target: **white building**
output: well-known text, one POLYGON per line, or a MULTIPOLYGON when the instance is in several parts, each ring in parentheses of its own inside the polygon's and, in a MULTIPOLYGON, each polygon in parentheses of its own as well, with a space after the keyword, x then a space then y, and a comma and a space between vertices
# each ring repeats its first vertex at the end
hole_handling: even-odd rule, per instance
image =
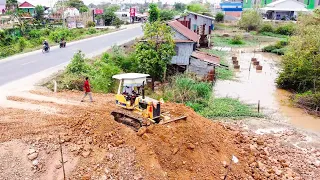
POLYGON ((310 12, 306 9, 306 5, 305 4, 295 0, 279 0, 277 1, 276 1, 266 5, 264 8, 260 8, 261 12, 268 18, 266 19, 281 20, 289 20, 293 18, 295 19, 297 16, 299 12, 310 12))

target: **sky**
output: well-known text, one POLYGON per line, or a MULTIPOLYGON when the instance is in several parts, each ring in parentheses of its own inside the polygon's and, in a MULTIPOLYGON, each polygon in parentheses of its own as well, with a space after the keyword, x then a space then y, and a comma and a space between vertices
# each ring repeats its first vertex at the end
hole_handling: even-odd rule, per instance
MULTIPOLYGON (((37 5, 41 5, 50 6, 52 3, 52 7, 57 0, 27 0, 27 1, 35 6, 37 5)), ((113 2, 115 3, 120 1, 118 0, 83 0, 83 2, 87 5, 91 3, 98 4, 100 4, 100 2, 113 2)), ((192 0, 161 0, 162 2, 163 3, 174 4, 174 2, 180 2, 187 3, 191 1, 192 0)), ((119 0, 121 1, 128 2, 132 2, 132 3, 136 2, 140 2, 141 3, 145 2, 145 0, 119 0)), ((24 0, 19 0, 19 2, 24 2, 24 0)), ((147 2, 152 2, 152 0, 147 0, 147 2)), ((157 0, 154 0, 154 2, 157 2, 157 0)))

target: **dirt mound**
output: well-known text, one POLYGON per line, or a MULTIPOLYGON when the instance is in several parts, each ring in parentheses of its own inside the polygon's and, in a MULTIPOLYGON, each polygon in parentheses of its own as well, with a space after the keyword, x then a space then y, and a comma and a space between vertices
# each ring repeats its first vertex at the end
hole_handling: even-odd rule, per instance
MULTIPOLYGON (((11 109, 0 109, 0 128, 7 130, 0 133, 1 142, 16 138, 22 139, 29 144, 39 149, 39 154, 43 156, 50 156, 50 154, 56 154, 59 148, 58 135, 62 136, 61 141, 64 151, 80 159, 75 167, 67 176, 73 179, 222 179, 227 171, 232 155, 238 157, 239 163, 232 165, 231 171, 228 175, 228 179, 264 179, 299 178, 301 173, 292 170, 289 161, 281 159, 275 151, 280 152, 269 145, 276 141, 276 137, 262 137, 206 119, 197 114, 191 109, 180 104, 167 103, 163 104, 163 111, 168 111, 177 116, 186 115, 188 119, 174 122, 163 125, 157 124, 142 128, 137 133, 130 128, 113 120, 111 113, 116 107, 114 101, 114 95, 94 94, 95 103, 86 102, 80 105, 60 104, 43 101, 32 101, 28 102, 60 109, 56 115, 11 109)), ((78 92, 66 92, 55 94, 41 92, 42 95, 71 100, 77 100, 82 95, 78 92)), ((53 166, 49 164, 43 163, 42 171, 46 173, 44 177, 49 177, 53 166)), ((305 171, 314 171, 308 167, 305 167, 305 171)), ((12 99, 18 101, 20 99, 12 99)))

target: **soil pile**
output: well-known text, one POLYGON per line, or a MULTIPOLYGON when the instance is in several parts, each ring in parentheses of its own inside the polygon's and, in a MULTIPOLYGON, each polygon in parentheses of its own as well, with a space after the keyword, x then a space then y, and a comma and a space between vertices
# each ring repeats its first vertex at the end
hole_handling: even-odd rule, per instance
MULTIPOLYGON (((137 133, 128 127, 113 120, 111 113, 116 108, 113 94, 94 94, 95 102, 76 105, 70 103, 58 104, 46 101, 32 100, 28 102, 42 106, 48 106, 57 110, 57 114, 44 114, 39 112, 11 109, 0 109, 0 128, 4 130, 0 134, 0 141, 4 142, 14 139, 19 139, 38 151, 37 163, 34 168, 34 178, 49 177, 55 177, 55 173, 62 171, 59 161, 59 144, 58 135, 62 136, 60 142, 67 158, 67 176, 73 179, 222 179, 227 171, 232 155, 234 155, 239 159, 239 163, 233 164, 228 179, 277 179, 286 178, 291 179, 305 177, 316 177, 317 173, 308 176, 292 168, 300 167, 287 160, 279 157, 279 152, 284 152, 271 147, 272 143, 276 141, 276 137, 262 137, 206 119, 198 115, 191 109, 180 104, 167 103, 163 105, 162 111, 169 112, 176 115, 186 115, 187 119, 163 125, 157 124, 142 128, 137 133), (57 158, 50 159, 52 153, 57 158)), ((82 95, 78 92, 64 92, 56 94, 44 92, 32 92, 39 94, 69 101, 76 101, 82 95)), ((11 97, 10 99, 27 103, 28 99, 11 97)), ((307 165, 304 170, 310 172, 317 172, 307 165)), ((2 168, 10 168, 10 163, 7 167, 2 168)))

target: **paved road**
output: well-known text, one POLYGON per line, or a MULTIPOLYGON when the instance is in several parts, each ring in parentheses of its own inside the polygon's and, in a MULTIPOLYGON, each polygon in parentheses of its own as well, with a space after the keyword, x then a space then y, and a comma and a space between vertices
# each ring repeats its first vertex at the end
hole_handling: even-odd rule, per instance
POLYGON ((49 53, 44 54, 40 52, 28 55, 12 60, 8 61, 4 60, 0 60, 0 86, 5 84, 25 77, 45 70, 49 68, 54 67, 67 62, 73 57, 74 53, 80 50, 86 54, 94 54, 106 50, 106 47, 109 47, 115 44, 119 44, 134 37, 140 36, 143 34, 140 26, 138 27, 133 27, 110 34, 105 35, 98 38, 86 39, 88 40, 77 42, 68 46, 64 49, 57 48, 53 48, 49 53))

